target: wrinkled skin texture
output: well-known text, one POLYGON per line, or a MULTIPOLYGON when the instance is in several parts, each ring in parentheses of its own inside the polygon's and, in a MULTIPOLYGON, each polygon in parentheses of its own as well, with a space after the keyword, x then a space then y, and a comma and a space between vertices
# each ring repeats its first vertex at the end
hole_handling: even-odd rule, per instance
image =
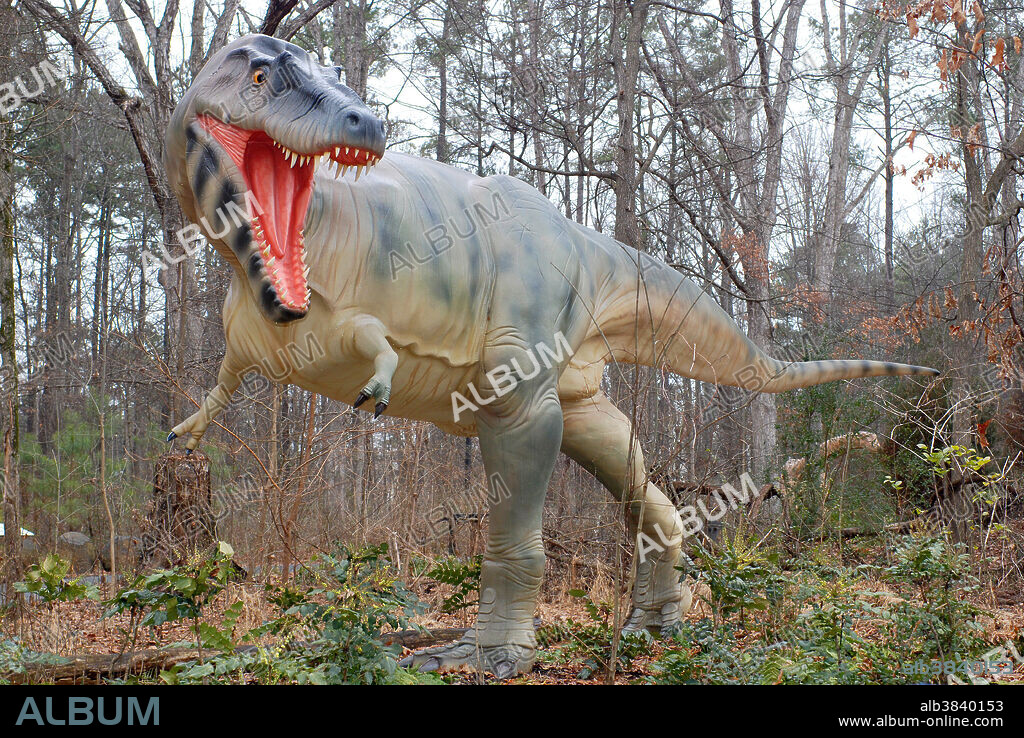
MULTIPOLYGON (((504 677, 531 669, 536 655, 534 613, 544 565, 541 518, 545 493, 559 449, 595 475, 626 508, 630 529, 669 544, 638 565, 628 630, 676 628, 692 600, 677 571, 682 535, 680 516, 660 489, 646 478, 643 454, 631 437, 630 421, 601 393, 600 379, 609 360, 656 366, 700 380, 772 392, 854 377, 937 373, 921 367, 863 361, 784 364, 756 349, 713 300, 667 265, 565 218, 545 197, 521 181, 506 176, 478 177, 431 160, 390 152, 357 181, 351 173, 336 179, 325 162, 311 165, 311 191, 299 240, 304 239, 308 286, 296 274, 276 282, 263 274, 243 226, 222 238, 202 229, 235 270, 223 312, 227 349, 217 385, 198 411, 173 429, 192 450, 239 383, 243 372, 257 364, 277 379, 379 414, 429 421, 454 434, 478 437, 488 478, 498 474, 510 497, 491 505, 477 625, 460 643, 416 652, 405 663, 427 670, 468 665, 504 677), (472 410, 453 404, 453 395, 474 400, 472 410), (290 291, 292 305, 282 305, 276 287, 290 291), (537 361, 539 345, 549 348, 548 361, 537 361), (296 298, 308 287, 308 304, 296 298)), ((209 63, 178 107, 168 133, 167 169, 187 215, 212 221, 218 200, 210 192, 271 191, 241 175, 286 166, 233 140, 257 141, 260 130, 295 153, 310 155, 352 145, 370 160, 383 153, 383 127, 330 70, 316 67, 301 49, 267 37, 248 36, 233 43, 209 63), (274 63, 305 71, 253 113, 238 102, 256 96, 277 72, 274 63), (245 157, 265 156, 261 170, 245 157)), ((279 201, 302 191, 305 180, 272 172, 279 201)), ((294 259, 294 237, 283 250, 285 264, 294 259)), ((292 216, 283 210, 270 216, 280 223, 292 216)))

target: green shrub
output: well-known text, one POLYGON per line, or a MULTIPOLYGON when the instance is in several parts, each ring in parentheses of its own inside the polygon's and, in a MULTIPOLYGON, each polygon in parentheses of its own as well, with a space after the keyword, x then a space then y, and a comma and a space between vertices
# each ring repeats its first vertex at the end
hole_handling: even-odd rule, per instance
POLYGON ((68 578, 71 566, 70 562, 55 554, 48 554, 40 564, 30 566, 26 572, 24 581, 14 583, 14 588, 17 592, 34 594, 43 599, 49 606, 58 601, 64 602, 83 599, 99 599, 99 590, 95 585, 84 583, 77 577, 68 578))
POLYGON ((426 572, 427 576, 439 582, 453 587, 454 592, 442 602, 442 611, 449 613, 455 612, 476 605, 478 601, 482 561, 482 557, 478 555, 466 561, 461 560, 454 557, 450 557, 439 560, 426 572))
POLYGON ((709 583, 712 607, 719 607, 725 622, 708 619, 684 624, 663 656, 655 663, 653 681, 669 684, 696 683, 720 684, 737 683, 872 684, 919 682, 922 676, 907 668, 915 664, 977 662, 989 647, 976 620, 981 611, 966 600, 977 586, 969 571, 969 561, 962 548, 950 545, 944 537, 905 538, 895 542, 892 565, 886 567, 864 566, 858 568, 806 566, 782 572, 773 557, 747 559, 753 554, 729 547, 716 555, 702 549, 695 577, 709 583), (748 626, 743 613, 753 609, 778 609, 783 605, 795 614, 785 623, 769 617, 748 626), (866 588, 865 575, 873 571, 907 592, 901 598, 866 588))
MULTIPOLYGON (((570 618, 563 624, 545 626, 536 631, 539 646, 547 647, 562 643, 541 654, 542 659, 552 663, 572 663, 580 665, 579 679, 588 679, 601 670, 607 672, 612 656, 614 631, 613 626, 613 610, 609 603, 594 603, 586 593, 580 590, 570 590, 569 595, 581 599, 588 614, 588 622, 580 623, 570 618)), ((631 669, 634 659, 649 652, 653 637, 646 632, 636 634, 621 634, 615 660, 617 672, 631 669)))
POLYGON ((737 613, 742 624, 751 611, 763 611, 778 605, 784 593, 785 580, 778 571, 776 555, 763 553, 755 546, 749 546, 737 535, 729 540, 717 551, 706 549, 698 542, 694 544, 695 551, 701 560, 701 567, 694 572, 695 578, 708 584, 712 611, 726 618, 737 613))
POLYGON ((894 548, 894 564, 882 570, 882 574, 890 581, 910 587, 915 597, 903 601, 894 611, 892 636, 923 660, 960 661, 972 658, 987 649, 988 644, 982 637, 982 629, 976 620, 982 611, 970 603, 965 596, 978 590, 979 584, 970 571, 970 561, 963 544, 951 545, 944 535, 914 536, 897 541, 894 548))

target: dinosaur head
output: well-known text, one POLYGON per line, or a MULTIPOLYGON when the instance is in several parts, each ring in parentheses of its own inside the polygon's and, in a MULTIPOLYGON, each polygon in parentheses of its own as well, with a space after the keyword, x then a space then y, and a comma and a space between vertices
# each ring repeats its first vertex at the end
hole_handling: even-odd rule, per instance
POLYGON ((314 170, 323 158, 337 176, 351 167, 362 168, 374 165, 383 154, 386 140, 384 125, 354 93, 340 82, 340 68, 319 66, 314 57, 295 45, 264 35, 248 35, 229 44, 210 59, 180 101, 169 123, 164 157, 170 183, 184 211, 223 256, 248 279, 263 315, 277 324, 302 318, 308 310, 310 297, 302 232, 313 185, 314 170))

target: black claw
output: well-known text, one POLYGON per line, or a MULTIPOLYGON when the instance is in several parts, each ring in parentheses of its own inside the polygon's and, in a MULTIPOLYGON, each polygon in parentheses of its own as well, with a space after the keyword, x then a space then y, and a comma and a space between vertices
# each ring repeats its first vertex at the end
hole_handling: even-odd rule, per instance
POLYGON ((172 430, 168 435, 166 439, 166 442, 170 442, 177 438, 177 436, 172 430))
POLYGON ((360 393, 356 400, 353 404, 353 407, 357 408, 367 400, 371 397, 364 392, 360 392, 360 393))
POLYGON ((378 418, 380 415, 384 413, 389 403, 383 402, 378 402, 375 407, 374 419, 378 418))
POLYGON ((193 451, 193 449, 188 449, 188 447, 185 451, 186 456, 187 455, 191 455, 193 451))

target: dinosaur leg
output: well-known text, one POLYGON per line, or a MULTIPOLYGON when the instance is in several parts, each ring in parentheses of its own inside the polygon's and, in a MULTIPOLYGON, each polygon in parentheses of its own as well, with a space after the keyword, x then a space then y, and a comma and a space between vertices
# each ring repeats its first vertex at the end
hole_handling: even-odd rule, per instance
POLYGON ((170 433, 167 440, 171 441, 178 437, 188 434, 189 438, 186 444, 187 452, 190 452, 196 448, 211 422, 230 402, 231 396, 238 387, 241 381, 241 376, 229 369, 226 362, 220 368, 217 385, 207 396, 196 413, 177 425, 170 433))
POLYGON ((680 558, 683 527, 678 512, 661 490, 653 483, 647 482, 642 452, 633 438, 629 421, 601 392, 592 397, 563 402, 564 426, 561 450, 590 472, 620 501, 628 500, 627 519, 631 537, 635 537, 638 527, 645 534, 646 543, 637 549, 637 571, 633 594, 634 609, 624 629, 628 631, 656 628, 666 631, 676 627, 690 607, 692 596, 688 587, 680 581, 680 572, 675 568, 680 558))
MULTIPOLYGON (((519 384, 502 397, 486 396, 489 402, 476 413, 481 450, 488 479, 497 477, 510 494, 507 499, 490 498, 488 540, 482 564, 479 608, 476 627, 454 645, 421 650, 402 663, 426 670, 468 665, 503 679, 531 669, 536 655, 536 640, 533 622, 545 561, 541 530, 544 498, 557 455, 562 431, 562 417, 553 372, 519 384)), ((530 359, 516 358, 519 366, 529 366, 530 359)))

